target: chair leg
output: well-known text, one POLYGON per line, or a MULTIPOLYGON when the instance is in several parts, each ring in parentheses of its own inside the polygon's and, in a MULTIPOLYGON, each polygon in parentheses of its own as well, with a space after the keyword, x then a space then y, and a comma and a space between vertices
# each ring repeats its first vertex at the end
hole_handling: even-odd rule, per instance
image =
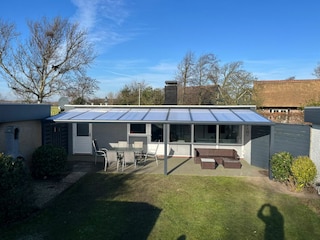
POLYGON ((107 171, 107 169, 110 165, 110 164, 107 158, 105 156, 105 162, 104 171, 107 171))
POLYGON ((105 162, 104 171, 107 171, 108 163, 106 159, 105 162))
POLYGON ((121 160, 117 159, 117 171, 119 171, 119 167, 120 161, 121 160))
POLYGON ((122 160, 122 172, 123 172, 126 165, 125 160, 122 160))
POLYGON ((155 160, 158 167, 158 160, 157 155, 155 155, 155 160))

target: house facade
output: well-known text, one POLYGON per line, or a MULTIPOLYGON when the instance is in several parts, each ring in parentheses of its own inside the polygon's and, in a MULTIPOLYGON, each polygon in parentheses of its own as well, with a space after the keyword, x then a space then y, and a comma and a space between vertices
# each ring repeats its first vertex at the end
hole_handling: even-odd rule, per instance
POLYGON ((290 80, 276 80, 254 81, 254 100, 259 108, 258 112, 275 122, 284 123, 294 123, 299 124, 304 122, 303 111, 303 107, 313 102, 320 102, 320 79, 300 80, 288 79, 290 80))
MULTIPOLYGON (((82 154, 92 155, 92 139, 96 139, 100 147, 112 149, 120 141, 125 141, 130 144, 138 140, 144 142, 144 151, 155 146, 160 142, 158 154, 166 157, 170 156, 177 157, 194 157, 194 148, 208 148, 235 149, 241 158, 246 160, 249 164, 264 165, 260 167, 268 168, 269 157, 269 146, 264 146, 268 151, 261 161, 255 161, 254 156, 251 155, 252 129, 264 128, 264 133, 262 137, 267 137, 269 142, 270 134, 273 122, 256 113, 254 106, 190 106, 174 105, 142 106, 78 105, 65 105, 65 112, 47 119, 58 124, 68 124, 69 134, 68 152, 73 155, 82 154)), ((260 136, 256 133, 254 133, 257 140, 260 136)))

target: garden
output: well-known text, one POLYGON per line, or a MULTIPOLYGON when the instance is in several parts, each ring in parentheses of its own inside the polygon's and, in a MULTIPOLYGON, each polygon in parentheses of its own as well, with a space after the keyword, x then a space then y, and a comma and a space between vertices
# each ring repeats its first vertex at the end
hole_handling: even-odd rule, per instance
POLYGON ((320 201, 318 197, 309 197, 293 195, 280 192, 252 178, 240 177, 185 176, 171 175, 167 176, 154 174, 118 174, 106 173, 102 172, 88 174, 71 187, 56 198, 45 208, 36 211, 23 220, 10 224, 2 224, 0 228, 0 239, 209 239, 263 239, 320 239, 320 201))

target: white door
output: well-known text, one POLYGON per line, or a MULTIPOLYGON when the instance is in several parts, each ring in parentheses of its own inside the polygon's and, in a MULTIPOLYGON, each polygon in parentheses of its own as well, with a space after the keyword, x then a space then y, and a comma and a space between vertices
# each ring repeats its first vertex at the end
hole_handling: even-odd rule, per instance
POLYGON ((73 123, 73 153, 76 154, 92 154, 92 133, 91 135, 92 129, 92 124, 88 123, 73 123))

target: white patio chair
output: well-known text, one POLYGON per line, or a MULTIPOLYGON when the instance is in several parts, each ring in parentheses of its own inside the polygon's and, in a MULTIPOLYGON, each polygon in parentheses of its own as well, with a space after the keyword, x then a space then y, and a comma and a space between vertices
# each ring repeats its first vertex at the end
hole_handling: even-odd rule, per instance
POLYGON ((141 161, 143 154, 143 141, 134 141, 134 143, 132 145, 133 150, 135 153, 135 157, 136 155, 137 160, 141 161))
POLYGON ((156 162, 157 166, 158 164, 157 152, 159 147, 160 141, 159 139, 157 146, 156 144, 156 148, 154 149, 149 149, 148 147, 148 151, 145 153, 145 157, 144 161, 146 162, 147 158, 150 157, 154 158, 156 162))
POLYGON ((105 163, 104 171, 106 171, 108 167, 109 166, 110 166, 112 162, 116 162, 117 171, 118 171, 120 162, 120 158, 119 160, 117 151, 111 150, 109 150, 106 152, 107 156, 107 161, 105 163))
POLYGON ((136 169, 136 160, 135 156, 134 151, 124 151, 123 153, 122 166, 122 170, 123 172, 127 165, 128 164, 133 164, 136 169))
POLYGON ((94 152, 94 160, 96 165, 97 159, 99 157, 104 157, 105 164, 107 164, 107 158, 106 153, 107 149, 105 148, 101 148, 100 150, 97 146, 97 142, 96 140, 92 140, 92 144, 94 152))

